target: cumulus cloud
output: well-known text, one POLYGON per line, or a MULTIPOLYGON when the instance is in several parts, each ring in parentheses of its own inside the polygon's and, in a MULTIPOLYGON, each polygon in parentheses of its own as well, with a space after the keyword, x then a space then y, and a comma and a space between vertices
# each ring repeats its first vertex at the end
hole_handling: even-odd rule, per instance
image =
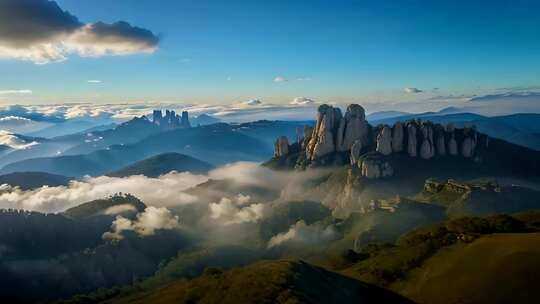
POLYGON ((411 94, 422 93, 423 91, 417 88, 413 87, 406 87, 405 89, 404 87, 404 92, 408 94, 411 94))
POLYGON ((20 90, 0 90, 0 95, 7 95, 24 94, 32 94, 33 92, 32 90, 24 89, 20 90))
POLYGON ((315 103, 315 101, 309 98, 301 97, 297 97, 292 101, 291 100, 290 104, 295 105, 307 105, 315 103))
POLYGON ((232 199, 226 198, 222 198, 219 202, 210 204, 209 207, 210 217, 215 220, 221 222, 226 225, 243 223, 246 222, 255 222, 263 218, 265 210, 265 204, 259 203, 253 204, 249 204, 250 197, 239 194, 238 196, 232 199))
POLYGON ((140 237, 154 235, 157 230, 170 230, 179 228, 179 218, 171 213, 168 209, 163 207, 159 208, 150 206, 145 209, 144 212, 137 214, 136 220, 131 220, 118 215, 111 225, 111 231, 103 233, 102 238, 106 240, 120 240, 125 237, 121 234, 125 231, 135 231, 140 237))
POLYGON ((151 53, 155 51, 159 42, 159 38, 148 30, 134 26, 122 21, 110 24, 99 22, 87 24, 82 23, 78 18, 68 12, 61 9, 56 2, 47 0, 2 0, 0 4, 0 57, 29 61, 39 64, 64 61, 71 54, 77 54, 84 57, 98 57, 108 55, 125 55, 137 53, 151 53))
POLYGON ((315 224, 313 225, 308 225, 302 220, 291 226, 287 232, 281 233, 274 236, 268 241, 267 247, 270 248, 282 245, 288 243, 297 243, 309 245, 314 245, 328 242, 337 238, 338 236, 333 226, 322 227, 323 226, 315 224))
POLYGON ((273 82, 280 83, 286 82, 288 81, 285 77, 281 76, 278 76, 274 78, 273 81, 273 82))

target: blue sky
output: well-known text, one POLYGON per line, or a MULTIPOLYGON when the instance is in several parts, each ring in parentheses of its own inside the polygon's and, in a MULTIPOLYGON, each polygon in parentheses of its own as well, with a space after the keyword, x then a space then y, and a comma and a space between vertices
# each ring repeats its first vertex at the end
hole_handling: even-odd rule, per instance
POLYGON ((305 96, 322 101, 379 101, 414 100, 441 94, 479 94, 491 92, 500 88, 538 86, 540 69, 540 1, 349 1, 341 0, 281 1, 87 0, 58 0, 58 5, 85 23, 126 21, 135 26, 150 30, 160 38, 158 49, 151 54, 147 53, 89 58, 71 54, 65 61, 38 65, 32 62, 8 58, 0 59, 0 90, 31 90, 32 94, 1 94, 0 101, 39 103, 64 102, 127 102, 156 101, 202 103, 227 103, 255 98, 270 102, 288 102, 296 96, 305 96), (413 94, 403 93, 406 87, 418 88, 425 93, 413 94), (275 77, 282 77, 288 81, 275 82, 275 77), (87 83, 98 79, 102 83, 87 83))

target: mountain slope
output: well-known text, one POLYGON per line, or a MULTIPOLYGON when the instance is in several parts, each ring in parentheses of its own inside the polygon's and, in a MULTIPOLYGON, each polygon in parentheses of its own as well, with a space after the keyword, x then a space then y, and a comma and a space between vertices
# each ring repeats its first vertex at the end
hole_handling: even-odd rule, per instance
POLYGON ((235 303, 377 303, 412 303, 411 301, 386 291, 303 262, 279 261, 258 262, 259 263, 225 272, 215 269, 207 269, 203 275, 190 281, 177 281, 165 287, 146 294, 140 294, 121 299, 112 300, 105 303, 235 303))
POLYGON ((535 279, 540 271, 540 233, 529 233, 527 234, 496 234, 483 237, 469 244, 460 244, 439 252, 424 263, 422 267, 412 272, 404 284, 398 284, 401 293, 410 297, 420 303, 493 303, 535 303, 538 299, 537 287, 535 279))
POLYGON ((62 186, 68 185, 72 178, 65 176, 58 175, 41 172, 17 172, 9 174, 0 175, 0 184, 8 184, 12 186, 17 186, 24 190, 34 189, 46 185, 51 187, 62 186))
POLYGON ((414 230, 402 236, 396 246, 371 246, 356 255, 341 272, 345 274, 363 281, 387 288, 421 303, 440 303, 444 304, 473 303, 535 303, 539 295, 534 286, 535 278, 540 270, 538 259, 540 253, 539 212, 531 211, 510 216, 506 215, 496 215, 485 217, 466 217, 452 220, 414 230))
POLYGON ((201 173, 205 173, 212 169, 211 165, 207 163, 186 155, 175 153, 164 153, 148 158, 107 174, 108 176, 117 177, 124 177, 134 175, 144 175, 148 177, 155 177, 172 171, 183 172, 187 171, 196 174, 201 173))

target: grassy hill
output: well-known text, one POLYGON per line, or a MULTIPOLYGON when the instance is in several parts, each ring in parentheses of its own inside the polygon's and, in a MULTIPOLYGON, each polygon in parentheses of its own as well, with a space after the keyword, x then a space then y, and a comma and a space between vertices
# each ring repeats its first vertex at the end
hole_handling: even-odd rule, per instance
POLYGON ((225 272, 214 268, 207 269, 203 275, 195 279, 187 281, 183 280, 175 282, 165 287, 146 293, 132 295, 124 298, 109 300, 104 303, 151 303, 155 304, 178 303, 317 303, 412 303, 411 301, 384 290, 303 262, 283 261, 263 261, 244 267, 225 272))
POLYGON ((206 173, 214 167, 212 165, 189 156, 177 153, 164 153, 148 158, 107 174, 108 176, 117 177, 124 177, 134 175, 144 175, 148 177, 155 177, 173 171, 183 172, 187 171, 193 173, 206 173))
POLYGON ((480 218, 476 217, 461 218, 418 229, 408 233, 401 238, 397 246, 371 246, 356 254, 342 270, 342 273, 366 282, 390 289, 421 303, 535 303, 539 296, 533 292, 535 279, 540 270, 538 259, 540 252, 540 212, 532 211, 512 216, 500 215, 480 218))
POLYGON ((540 271, 540 233, 528 233, 524 234, 497 234, 484 236, 469 244, 458 244, 440 251, 430 258, 418 269, 411 271, 406 281, 395 285, 394 289, 420 303, 493 303, 533 303, 538 301, 538 297, 536 280, 540 271))

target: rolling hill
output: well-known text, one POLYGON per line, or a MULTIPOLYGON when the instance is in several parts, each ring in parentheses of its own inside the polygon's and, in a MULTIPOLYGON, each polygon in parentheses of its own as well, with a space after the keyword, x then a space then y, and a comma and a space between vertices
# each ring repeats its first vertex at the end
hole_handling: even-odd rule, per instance
POLYGON ((410 298, 419 303, 440 303, 444 304, 473 303, 535 303, 539 296, 534 286, 535 278, 540 270, 538 259, 540 252, 540 235, 538 225, 540 213, 532 211, 511 216, 503 215, 461 218, 414 230, 401 237, 397 246, 370 246, 354 257, 358 260, 341 270, 343 274, 386 288, 410 298))
POLYGON ((303 262, 283 261, 263 261, 241 268, 231 270, 226 272, 213 268, 207 269, 203 275, 190 281, 180 280, 161 288, 147 293, 137 294, 123 298, 108 300, 103 303, 154 303, 158 304, 179 303, 322 303, 414 303, 409 300, 384 290, 303 262))
POLYGON ((214 167, 212 165, 189 156, 177 153, 163 153, 137 162, 118 170, 105 174, 112 177, 124 177, 134 175, 144 175, 148 177, 155 177, 172 171, 183 172, 189 172, 197 174, 206 173, 214 167))
POLYGON ((15 172, 10 174, 0 175, 0 184, 8 184, 12 186, 17 186, 24 190, 28 190, 38 188, 46 185, 51 187, 62 186, 68 185, 72 178, 66 176, 58 175, 42 172, 15 172))

